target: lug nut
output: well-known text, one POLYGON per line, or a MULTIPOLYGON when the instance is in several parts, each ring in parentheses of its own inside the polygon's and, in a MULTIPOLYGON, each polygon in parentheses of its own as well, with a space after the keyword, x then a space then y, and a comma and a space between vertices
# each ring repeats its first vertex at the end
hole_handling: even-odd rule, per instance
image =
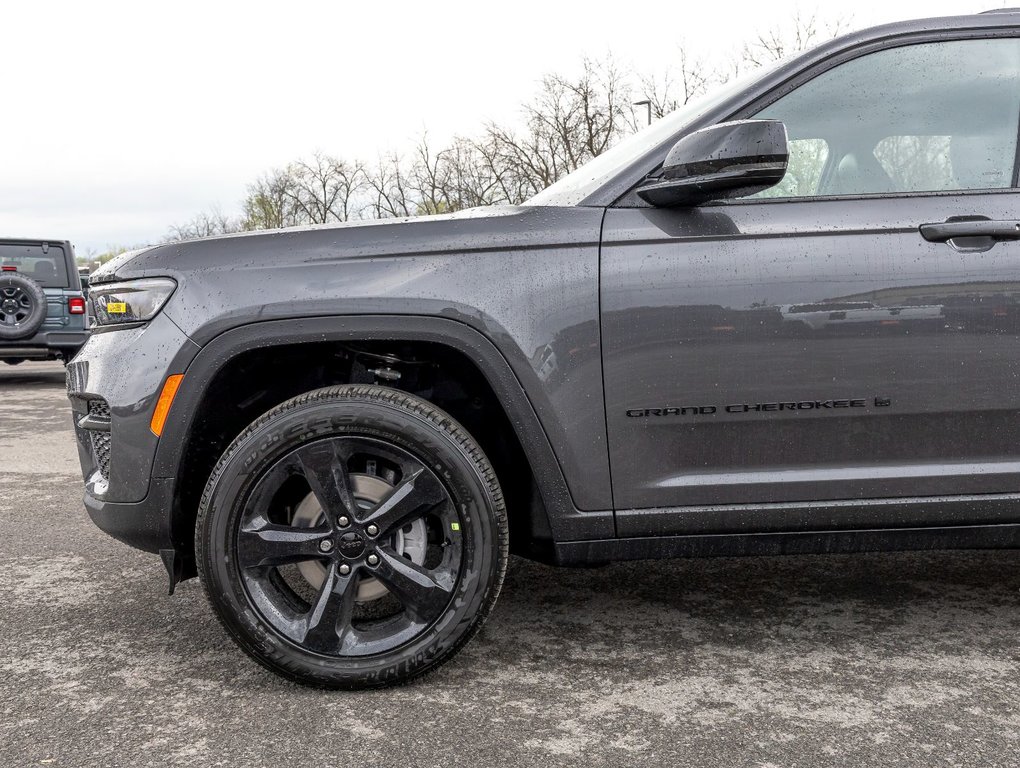
POLYGON ((340 516, 337 521, 339 527, 344 528, 350 525, 350 519, 346 516, 340 516))
POLYGON ((338 572, 342 575, 347 575, 351 572, 351 567, 345 563, 338 566, 338 572))
POLYGON ((373 553, 368 555, 367 560, 368 564, 373 566, 378 565, 379 561, 379 557, 373 553))
POLYGON ((373 536, 377 535, 379 531, 378 527, 374 524, 367 525, 366 531, 368 535, 373 536))
POLYGON ((324 539, 319 542, 319 550, 324 553, 330 552, 333 548, 333 544, 332 540, 328 539, 324 539))

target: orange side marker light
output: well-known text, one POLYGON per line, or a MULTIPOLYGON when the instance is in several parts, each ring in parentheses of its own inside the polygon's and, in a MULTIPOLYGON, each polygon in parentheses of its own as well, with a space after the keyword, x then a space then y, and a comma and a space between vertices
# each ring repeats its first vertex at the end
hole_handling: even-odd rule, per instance
POLYGON ((183 374, 176 374, 167 377, 155 407, 150 423, 150 429, 157 437, 161 436, 173 401, 183 379, 183 374))

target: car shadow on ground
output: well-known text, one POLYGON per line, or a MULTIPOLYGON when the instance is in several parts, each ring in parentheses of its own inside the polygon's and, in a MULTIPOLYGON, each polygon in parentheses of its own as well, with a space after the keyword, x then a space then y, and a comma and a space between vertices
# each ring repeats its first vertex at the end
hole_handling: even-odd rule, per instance
MULTIPOLYGON (((912 666, 909 660, 977 653, 999 654, 1012 647, 1020 622, 1016 552, 893 553, 618 563, 595 569, 562 569, 514 559, 496 608, 480 636, 438 676, 453 681, 490 676, 493 666, 525 673, 536 666, 565 675, 654 678, 678 672, 694 676, 718 674, 721 656, 731 668, 774 668, 778 659, 826 658, 828 663, 869 661, 879 667, 891 658, 912 666)), ((169 623, 153 637, 163 655, 175 656, 196 675, 195 658, 231 667, 252 665, 232 648, 212 616, 197 581, 186 582, 169 605, 150 593, 166 587, 156 573, 143 580, 148 599, 140 594, 133 599, 146 614, 146 603, 159 607, 155 615, 114 622, 107 631, 133 637, 138 625, 169 623)), ((248 679, 253 688, 291 686, 261 672, 248 679)), ((219 678, 220 673, 206 666, 203 672, 219 678)), ((142 584, 120 586, 133 592, 142 584)))
POLYGON ((65 368, 60 362, 25 362, 13 366, 0 361, 0 391, 9 388, 25 388, 51 385, 64 387, 65 379, 65 368))
POLYGON ((796 640, 801 650, 817 646, 829 649, 886 642, 930 650, 933 644, 968 639, 970 646, 981 644, 976 632, 1014 631, 1020 621, 1016 551, 979 551, 729 558, 621 563, 594 570, 566 571, 527 563, 516 567, 508 579, 494 621, 536 628, 557 622, 573 642, 613 642, 613 633, 656 654, 675 642, 694 637, 723 646, 748 647, 759 645, 768 638, 796 640))

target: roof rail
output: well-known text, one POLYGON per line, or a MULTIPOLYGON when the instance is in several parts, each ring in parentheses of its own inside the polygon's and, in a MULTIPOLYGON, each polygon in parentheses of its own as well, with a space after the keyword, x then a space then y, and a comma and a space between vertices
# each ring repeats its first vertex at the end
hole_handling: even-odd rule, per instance
POLYGON ((980 13, 979 15, 993 14, 1014 13, 1020 13, 1020 7, 1009 7, 1007 8, 1001 8, 988 10, 980 13))

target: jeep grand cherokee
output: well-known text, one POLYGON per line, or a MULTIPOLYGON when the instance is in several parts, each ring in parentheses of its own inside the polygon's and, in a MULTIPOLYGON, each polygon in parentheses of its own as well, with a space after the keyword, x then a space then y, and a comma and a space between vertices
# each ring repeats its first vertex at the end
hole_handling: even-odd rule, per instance
POLYGON ((113 261, 90 278, 96 331, 68 372, 89 515, 110 535, 162 557, 173 584, 197 573, 225 630, 254 660, 289 678, 328 687, 366 687, 406 681, 452 658, 493 610, 510 551, 562 565, 674 556, 1014 546, 1020 545, 1020 201, 1016 162, 1020 107, 1020 14, 994 14, 887 25, 837 39, 666 117, 521 205, 415 219, 272 231, 154 247, 113 261), (826 315, 793 323, 804 306, 826 315))

